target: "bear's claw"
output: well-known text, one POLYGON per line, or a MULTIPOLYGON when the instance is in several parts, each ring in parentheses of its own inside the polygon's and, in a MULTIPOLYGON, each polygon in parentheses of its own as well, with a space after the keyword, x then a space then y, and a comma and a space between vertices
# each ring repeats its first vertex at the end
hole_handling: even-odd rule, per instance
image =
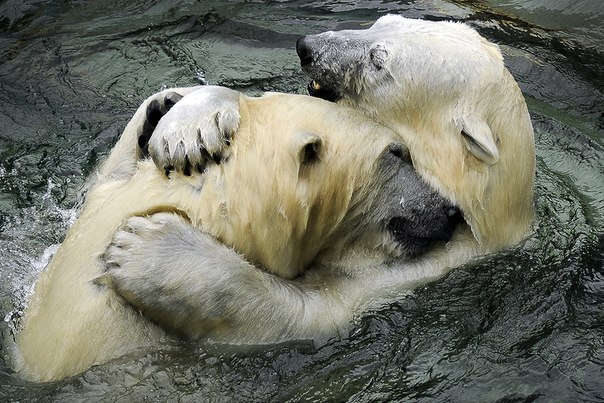
POLYGON ((148 148, 149 142, 157 125, 161 119, 183 96, 175 92, 169 92, 167 93, 159 93, 156 99, 151 100, 148 105, 146 111, 145 120, 139 133, 138 134, 138 145, 144 156, 148 156, 149 153, 148 148))

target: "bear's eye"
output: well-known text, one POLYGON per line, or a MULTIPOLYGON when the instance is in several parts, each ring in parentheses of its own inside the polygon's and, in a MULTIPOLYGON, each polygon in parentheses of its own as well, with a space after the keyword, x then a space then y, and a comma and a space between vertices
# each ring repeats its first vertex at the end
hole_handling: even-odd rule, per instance
POLYGON ((321 139, 317 138, 313 138, 312 140, 307 143, 303 145, 299 153, 299 159, 301 164, 310 164, 315 162, 319 160, 319 154, 321 146, 321 139))

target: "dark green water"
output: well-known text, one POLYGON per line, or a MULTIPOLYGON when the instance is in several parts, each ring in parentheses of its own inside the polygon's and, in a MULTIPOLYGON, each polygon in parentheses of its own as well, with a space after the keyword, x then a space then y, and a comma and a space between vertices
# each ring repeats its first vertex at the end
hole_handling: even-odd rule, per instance
POLYGON ((353 400, 357 401, 604 401, 604 27, 604 3, 598 0, 420 1, 367 0, 363 1, 71 1, 13 0, 0 2, 0 320, 0 401, 205 401, 353 400), (188 86, 206 82, 224 85, 253 94, 265 91, 304 92, 306 81, 299 68, 293 44, 300 35, 371 22, 387 11, 417 18, 465 20, 502 48, 508 65, 526 95, 536 133, 538 159, 537 192, 538 220, 534 235, 522 245, 477 264, 459 269, 444 278, 359 319, 351 336, 319 348, 302 342, 251 348, 174 344, 102 365, 63 382, 37 385, 22 380, 7 367, 5 356, 29 290, 73 220, 85 180, 111 148, 134 110, 145 97, 166 86, 188 86))

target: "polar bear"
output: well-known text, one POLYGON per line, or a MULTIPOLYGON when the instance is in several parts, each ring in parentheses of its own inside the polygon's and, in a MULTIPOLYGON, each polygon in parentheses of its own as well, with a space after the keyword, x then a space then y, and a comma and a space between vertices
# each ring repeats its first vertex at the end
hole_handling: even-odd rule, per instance
POLYGON ((514 79, 505 67, 499 49, 465 24, 446 21, 438 22, 410 19, 395 15, 387 15, 380 18, 368 29, 327 32, 300 38, 296 45, 302 68, 312 79, 308 87, 310 94, 357 109, 399 134, 414 157, 414 164, 422 176, 461 208, 473 232, 480 253, 492 252, 518 243, 530 233, 534 214, 533 195, 535 168, 535 150, 533 130, 524 98, 514 79))
POLYGON ((57 380, 144 347, 156 346, 166 336, 165 328, 191 340, 205 335, 223 341, 266 341, 331 334, 349 318, 348 307, 328 306, 336 289, 347 294, 346 282, 332 281, 340 255, 356 254, 382 268, 389 259, 413 260, 450 240, 460 219, 459 210, 422 180, 412 166, 406 147, 393 132, 345 107, 307 96, 276 94, 252 99, 222 87, 203 87, 164 91, 146 100, 134 115, 88 192, 80 216, 37 283, 17 337, 16 369, 30 379, 41 381, 57 380), (204 148, 198 159, 184 158, 192 145, 177 141, 172 154, 186 162, 179 167, 189 175, 162 173, 146 156, 150 153, 158 162, 167 138, 175 138, 172 123, 183 122, 178 115, 192 103, 195 107, 197 125, 206 124, 204 133, 194 131, 196 142, 204 148), (318 274, 309 276, 299 290, 286 282, 312 267, 318 274), (259 315, 272 320, 273 326, 264 328, 252 320, 259 315), (325 320, 326 315, 345 319, 325 320), (200 96, 206 104, 199 107, 200 96))
MULTIPOLYGON (((428 22, 390 15, 380 18, 370 29, 330 32, 301 38, 296 45, 303 69, 314 79, 309 86, 310 94, 348 107, 389 128, 408 145, 414 166, 424 179, 461 209, 465 222, 459 226, 449 243, 437 245, 415 260, 393 260, 386 265, 366 248, 361 252, 354 248, 324 256, 330 264, 317 264, 303 276, 292 281, 271 277, 243 262, 228 267, 229 282, 217 282, 212 274, 177 257, 169 262, 161 261, 154 245, 167 232, 172 233, 169 244, 192 229, 185 224, 154 227, 153 223, 141 224, 141 234, 128 234, 128 244, 108 251, 115 259, 115 267, 109 273, 117 292, 135 306, 170 328, 195 327, 194 333, 202 337, 209 317, 221 319, 220 334, 248 341, 276 341, 288 337, 307 337, 320 328, 331 327, 334 332, 343 329, 358 309, 366 309, 371 299, 426 283, 475 257, 517 244, 530 232, 533 215, 533 190, 535 163, 533 131, 525 102, 516 83, 504 66, 499 49, 466 25, 449 22, 428 22), (161 290, 153 282, 168 273, 178 266, 179 277, 187 284, 196 284, 196 288, 180 287, 174 294, 179 297, 144 298, 161 290), (170 308, 184 302, 198 301, 182 315, 170 308), (142 268, 136 259, 144 253, 147 262, 159 262, 142 268), (205 303, 208 299, 230 301, 216 310, 217 304, 205 303)), ((189 172, 200 154, 208 154, 219 160, 230 156, 228 136, 215 136, 209 151, 195 138, 208 131, 208 118, 225 113, 235 117, 239 106, 234 103, 214 109, 217 99, 198 97, 185 107, 173 109, 169 129, 152 134, 150 144, 155 163, 163 170, 189 172), (199 119, 199 110, 212 111, 203 121, 199 119)))

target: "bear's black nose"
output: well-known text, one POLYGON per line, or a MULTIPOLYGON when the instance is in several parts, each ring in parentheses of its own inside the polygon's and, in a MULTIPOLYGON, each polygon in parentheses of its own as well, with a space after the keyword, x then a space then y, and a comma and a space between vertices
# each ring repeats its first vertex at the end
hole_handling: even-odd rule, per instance
POLYGON ((312 57, 310 49, 307 44, 306 41, 306 37, 302 37, 297 40, 296 45, 296 50, 300 60, 302 66, 310 64, 312 61, 312 57))

